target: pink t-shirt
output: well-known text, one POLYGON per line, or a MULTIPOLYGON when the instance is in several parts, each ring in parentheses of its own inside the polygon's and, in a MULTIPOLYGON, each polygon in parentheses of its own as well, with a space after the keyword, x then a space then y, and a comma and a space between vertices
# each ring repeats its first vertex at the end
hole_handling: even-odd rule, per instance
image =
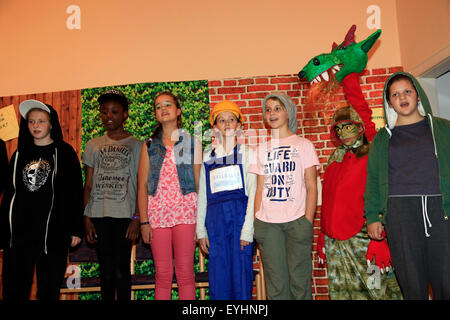
POLYGON ((305 169, 314 166, 319 167, 319 163, 315 149, 312 143, 308 140, 292 134, 291 136, 280 139, 273 139, 269 142, 259 145, 255 154, 256 158, 253 162, 249 172, 259 175, 264 175, 264 183, 262 201, 260 209, 256 214, 256 218, 262 221, 272 223, 282 223, 292 221, 299 218, 305 214, 306 200, 306 189, 304 175, 305 169))
POLYGON ((193 192, 183 196, 180 188, 173 149, 173 146, 166 146, 166 153, 161 170, 157 190, 155 196, 148 196, 148 215, 150 224, 152 228, 166 228, 181 224, 196 224, 197 193, 193 192))

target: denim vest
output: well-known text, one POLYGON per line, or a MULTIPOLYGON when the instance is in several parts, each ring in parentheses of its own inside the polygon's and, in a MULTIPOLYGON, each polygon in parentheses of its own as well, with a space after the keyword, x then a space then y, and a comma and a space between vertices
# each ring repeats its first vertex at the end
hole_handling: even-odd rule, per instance
MULTIPOLYGON (((194 159, 194 140, 190 134, 181 129, 178 129, 179 134, 179 138, 174 145, 174 150, 175 160, 179 182, 182 194, 185 195, 192 192, 196 192, 193 167, 194 159)), ((161 169, 166 153, 166 149, 162 141, 162 133, 159 134, 151 140, 147 141, 147 151, 149 156, 150 166, 150 171, 148 177, 148 194, 152 196, 156 194, 161 169)))

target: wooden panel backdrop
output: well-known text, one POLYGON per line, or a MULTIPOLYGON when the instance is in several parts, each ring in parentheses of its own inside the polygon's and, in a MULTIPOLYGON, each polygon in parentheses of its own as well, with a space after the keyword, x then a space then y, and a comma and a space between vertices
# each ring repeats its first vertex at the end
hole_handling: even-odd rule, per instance
MULTIPOLYGON (((16 110, 16 114, 19 122, 21 117, 18 109, 21 102, 28 99, 35 99, 43 102, 47 104, 52 105, 59 115, 59 119, 63 133, 64 140, 73 146, 80 158, 81 154, 81 90, 73 90, 71 91, 67 91, 48 93, 44 93, 4 97, 0 97, 0 108, 13 104, 16 110)), ((9 158, 17 147, 17 138, 6 142, 9 158)))
MULTIPOLYGON (((81 90, 74 90, 58 92, 33 94, 7 97, 0 97, 0 108, 2 108, 13 104, 15 108, 18 121, 20 122, 21 117, 19 111, 19 104, 23 101, 29 99, 36 99, 52 106, 58 114, 64 140, 74 148, 78 155, 79 159, 81 159, 81 90)), ((17 147, 17 138, 5 142, 8 153, 8 157, 10 158, 17 147)), ((1 300, 2 285, 1 278, 3 254, 0 251, 0 298, 1 300)), ((35 280, 34 283, 31 294, 31 299, 36 299, 36 291, 35 280)))

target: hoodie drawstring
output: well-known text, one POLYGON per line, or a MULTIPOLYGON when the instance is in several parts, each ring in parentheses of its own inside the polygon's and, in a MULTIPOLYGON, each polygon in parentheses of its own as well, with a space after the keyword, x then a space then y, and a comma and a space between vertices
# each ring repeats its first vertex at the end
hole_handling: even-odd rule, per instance
POLYGON ((53 156, 54 162, 54 169, 52 175, 51 183, 52 191, 52 198, 50 210, 47 219, 46 229, 44 243, 44 250, 45 254, 48 254, 47 245, 47 241, 49 224, 54 204, 54 192, 55 194, 54 187, 54 181, 57 171, 58 165, 57 161, 58 157, 58 150, 59 149, 55 148, 55 152, 53 156))
POLYGON ((432 114, 428 114, 429 122, 430 122, 431 130, 433 141, 434 149, 436 158, 438 157, 436 145, 434 133, 433 123, 433 119, 431 115, 432 114))
POLYGON ((10 233, 10 245, 9 243, 10 249, 12 246, 12 238, 13 234, 12 221, 12 213, 15 199, 16 193, 16 182, 15 184, 16 179, 17 161, 18 163, 19 150, 18 152, 17 150, 16 155, 14 162, 13 178, 12 182, 14 190, 14 193, 11 200, 9 211, 9 215, 10 233))
POLYGON ((428 232, 427 225, 427 221, 428 223, 428 225, 431 229, 432 225, 429 219, 427 211, 427 196, 421 196, 422 208, 422 212, 424 224, 425 234, 426 237, 430 237, 430 235, 428 232))

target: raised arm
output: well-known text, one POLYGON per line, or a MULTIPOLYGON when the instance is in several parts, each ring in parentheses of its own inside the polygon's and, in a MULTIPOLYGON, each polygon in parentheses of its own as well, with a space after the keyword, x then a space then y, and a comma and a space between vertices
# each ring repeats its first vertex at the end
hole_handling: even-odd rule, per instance
POLYGON ((358 113, 362 119, 364 123, 365 129, 365 134, 368 140, 372 141, 375 136, 377 132, 376 129, 375 124, 372 120, 372 111, 368 105, 365 99, 359 82, 360 78, 359 73, 351 73, 342 79, 341 83, 343 86, 344 92, 347 99, 351 105, 358 113))

